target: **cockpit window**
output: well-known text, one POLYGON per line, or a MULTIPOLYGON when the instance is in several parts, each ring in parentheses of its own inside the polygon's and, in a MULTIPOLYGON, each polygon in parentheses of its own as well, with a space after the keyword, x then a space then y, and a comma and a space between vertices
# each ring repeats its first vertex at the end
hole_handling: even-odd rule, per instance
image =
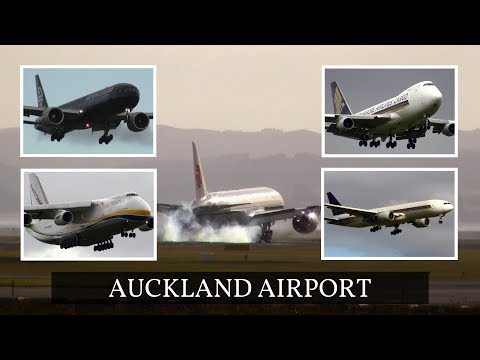
POLYGON ((450 203, 448 202, 444 202, 444 205, 450 205, 450 203))
POLYGON ((424 86, 434 86, 434 84, 430 82, 431 83, 426 83, 422 85, 424 86))
POLYGON ((127 197, 132 196, 138 196, 138 194, 134 193, 127 193, 126 197, 127 195, 127 197))

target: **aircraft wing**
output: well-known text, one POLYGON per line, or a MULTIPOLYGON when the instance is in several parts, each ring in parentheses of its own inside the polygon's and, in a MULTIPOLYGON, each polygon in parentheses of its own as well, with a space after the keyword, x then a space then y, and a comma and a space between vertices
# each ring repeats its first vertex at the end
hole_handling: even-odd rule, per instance
POLYGON ((305 212, 313 212, 320 213, 320 206, 310 206, 303 208, 295 208, 276 210, 268 211, 257 214, 252 217, 252 222, 256 224, 260 224, 269 223, 281 220, 285 220, 293 218, 301 215, 305 212))
MULTIPOLYGON (((118 114, 113 117, 117 120, 123 121, 126 120, 127 116, 127 113, 125 112, 118 114)), ((150 118, 148 119, 153 119, 154 117, 153 113, 151 112, 145 112, 145 114, 150 118)))
POLYGON ((94 204, 90 202, 84 202, 62 203, 53 204, 37 205, 30 205, 24 206, 24 212, 28 213, 35 219, 54 219, 55 213, 59 210, 67 210, 71 212, 76 212, 90 208, 94 204))
POLYGON ((450 120, 434 119, 430 118, 428 121, 430 126, 433 127, 433 133, 441 133, 446 125, 453 124, 455 124, 455 122, 450 120))
POLYGON ((342 211, 350 215, 359 216, 368 218, 377 215, 377 212, 364 209, 354 208, 339 205, 329 204, 325 204, 326 207, 330 209, 334 209, 342 211))
POLYGON ((352 119, 356 128, 364 128, 369 129, 374 128, 380 125, 382 125, 391 120, 390 114, 368 115, 356 115, 334 114, 326 114, 325 117, 325 122, 330 123, 337 123, 340 119, 345 118, 352 119))
MULTIPOLYGON (((24 106, 23 115, 28 117, 32 115, 35 116, 42 116, 47 108, 45 107, 24 106)), ((81 115, 83 113, 79 110, 73 109, 67 109, 61 108, 61 111, 64 113, 65 119, 72 120, 70 119, 75 118, 81 115)), ((23 122, 28 124, 33 122, 23 122)))
POLYGON ((180 205, 162 204, 158 203, 157 206, 157 212, 161 213, 168 214, 175 212, 183 208, 185 206, 180 205))

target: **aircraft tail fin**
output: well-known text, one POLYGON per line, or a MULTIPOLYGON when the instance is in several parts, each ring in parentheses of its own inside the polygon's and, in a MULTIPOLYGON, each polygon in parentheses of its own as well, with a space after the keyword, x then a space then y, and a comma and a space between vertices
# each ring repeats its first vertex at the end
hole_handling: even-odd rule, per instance
POLYGON ((30 187, 30 191, 31 205, 44 205, 49 203, 45 193, 38 177, 35 173, 30 173, 29 176, 30 187))
POLYGON ((352 114, 352 113, 345 98, 338 85, 335 81, 330 84, 331 85, 331 89, 334 109, 335 114, 343 114, 348 115, 352 114))
MULTIPOLYGON (((327 195, 330 204, 341 206, 341 204, 335 197, 331 192, 328 192, 327 195)), ((344 214, 344 212, 338 209, 331 209, 333 214, 333 216, 344 214)))
POLYGON ((200 200, 208 194, 208 192, 204 178, 203 171, 199 155, 197 149, 196 143, 192 141, 193 154, 194 172, 195 184, 196 196, 196 200, 200 200))
POLYGON ((36 88, 37 94, 37 99, 38 107, 48 107, 48 103, 43 89, 39 75, 35 75, 36 88))

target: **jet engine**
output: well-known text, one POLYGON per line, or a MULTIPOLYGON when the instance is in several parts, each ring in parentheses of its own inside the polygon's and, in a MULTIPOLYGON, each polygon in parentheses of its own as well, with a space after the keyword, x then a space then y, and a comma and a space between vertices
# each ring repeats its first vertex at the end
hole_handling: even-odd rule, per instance
POLYGON ((65 225, 73 222, 73 215, 71 212, 62 210, 55 215, 54 219, 54 223, 57 225, 65 225))
POLYGON ((315 231, 317 227, 319 222, 317 214, 314 212, 306 212, 299 216, 295 216, 292 221, 292 225, 294 229, 299 233, 303 234, 307 234, 315 231))
POLYGON ((24 213, 24 225, 29 225, 31 224, 33 219, 31 215, 28 213, 24 213))
POLYGON ((137 113, 130 113, 128 116, 127 122, 127 126, 129 130, 135 132, 139 132, 145 130, 149 125, 149 120, 150 122, 148 115, 144 113, 139 112, 137 113))
POLYGON ((59 108, 51 107, 53 108, 47 108, 40 119, 40 122, 44 123, 48 122, 49 124, 54 125, 56 126, 61 124, 62 123, 64 119, 64 115, 63 111, 59 108))
POLYGON ((429 218, 424 218, 422 219, 418 219, 414 220, 412 224, 417 228, 421 228, 428 227, 430 222, 429 218))
POLYGON ((145 224, 140 227, 139 226, 139 230, 144 231, 149 231, 153 229, 154 227, 154 219, 155 218, 151 217, 146 224, 145 224))
POLYGON ((381 222, 389 221, 393 221, 395 219, 395 215, 393 212, 385 211, 377 214, 377 220, 381 222))
POLYGON ((455 125, 454 123, 450 123, 445 125, 442 131, 442 135, 443 134, 447 136, 454 136, 455 132, 455 125))
POLYGON ((341 131, 349 130, 353 128, 354 127, 354 123, 352 119, 348 118, 341 118, 337 123, 337 128, 341 131))

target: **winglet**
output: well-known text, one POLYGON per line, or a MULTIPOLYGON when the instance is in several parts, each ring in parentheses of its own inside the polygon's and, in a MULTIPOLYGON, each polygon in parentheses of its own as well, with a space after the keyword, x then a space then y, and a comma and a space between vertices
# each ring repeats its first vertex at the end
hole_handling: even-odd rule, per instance
POLYGON ((330 84, 331 85, 331 89, 334 109, 335 114, 340 114, 351 115, 352 113, 345 98, 342 93, 337 83, 335 81, 330 84))
MULTIPOLYGON (((326 193, 330 203, 331 204, 341 206, 341 204, 335 197, 331 192, 326 193)), ((331 209, 332 211, 333 216, 344 214, 345 212, 338 209, 331 209)))
POLYGON ((200 159, 195 142, 192 142, 193 153, 194 173, 195 184, 196 196, 196 200, 200 200, 208 194, 208 192, 204 178, 203 171, 200 159))
POLYGON ((35 75, 36 89, 37 95, 37 99, 38 107, 48 107, 48 103, 43 89, 39 75, 35 75))

